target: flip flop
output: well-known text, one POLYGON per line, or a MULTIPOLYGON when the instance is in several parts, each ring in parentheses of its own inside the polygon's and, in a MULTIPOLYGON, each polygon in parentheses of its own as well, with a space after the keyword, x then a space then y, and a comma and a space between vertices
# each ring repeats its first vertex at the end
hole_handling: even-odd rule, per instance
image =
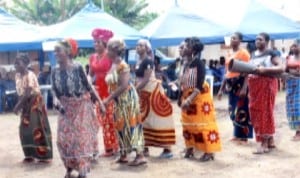
POLYGON ((26 158, 24 158, 22 162, 25 163, 31 163, 35 161, 35 159, 30 157, 26 158))
POLYGON ((100 157, 110 157, 115 155, 115 153, 113 152, 105 152, 101 154, 100 157))
POLYGON ((270 149, 266 148, 260 148, 262 147, 258 148, 255 152, 254 150, 253 154, 263 154, 271 152, 270 151, 270 149))
POLYGON ((147 163, 147 161, 143 158, 135 158, 137 159, 133 159, 135 160, 131 162, 127 165, 131 166, 134 166, 135 167, 143 165, 147 163))
POLYGON ((128 162, 127 158, 123 159, 121 157, 119 158, 115 161, 115 163, 124 164, 128 163, 128 162))
POLYGON ((44 163, 48 164, 52 162, 52 160, 51 159, 48 159, 44 160, 38 160, 39 163, 44 163))
POLYGON ((300 136, 299 135, 295 135, 294 137, 293 135, 292 141, 300 141, 300 136))
POLYGON ((173 157, 173 154, 171 152, 165 153, 164 152, 160 154, 159 158, 164 159, 169 159, 173 157))

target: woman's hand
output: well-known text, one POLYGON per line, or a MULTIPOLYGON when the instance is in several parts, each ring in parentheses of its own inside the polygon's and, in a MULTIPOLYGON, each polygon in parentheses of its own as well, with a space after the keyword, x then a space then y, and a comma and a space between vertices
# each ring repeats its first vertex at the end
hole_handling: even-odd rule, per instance
POLYGON ((18 115, 19 110, 17 105, 13 108, 13 112, 17 115, 18 115))
POLYGON ((188 98, 184 100, 181 104, 181 108, 184 109, 188 108, 191 103, 191 100, 188 98))
POLYGON ((106 108, 103 103, 102 106, 100 103, 100 107, 98 108, 100 108, 100 112, 101 112, 103 116, 106 115, 106 108))
POLYGON ((264 74, 265 72, 265 68, 260 66, 258 66, 255 71, 256 74, 264 74))
POLYGON ((246 97, 247 93, 247 89, 248 88, 242 87, 239 93, 239 97, 244 98, 242 97, 246 97))
POLYGON ((219 100, 223 99, 222 98, 223 93, 220 89, 217 94, 218 101, 219 100))

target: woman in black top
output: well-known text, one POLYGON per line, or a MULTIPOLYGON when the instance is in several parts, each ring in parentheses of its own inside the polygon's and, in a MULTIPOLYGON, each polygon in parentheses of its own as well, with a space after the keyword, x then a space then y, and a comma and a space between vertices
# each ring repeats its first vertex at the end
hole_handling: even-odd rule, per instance
POLYGON ((136 72, 136 88, 139 94, 140 100, 141 113, 141 117, 143 124, 144 135, 145 141, 145 146, 144 155, 149 157, 149 151, 148 147, 151 146, 159 147, 163 148, 163 152, 160 154, 160 158, 169 158, 173 157, 171 150, 171 145, 175 145, 175 128, 173 118, 173 109, 170 102, 165 94, 160 80, 156 79, 154 71, 155 71, 152 57, 152 53, 149 41, 145 40, 139 40, 136 48, 139 58, 137 65, 136 72))
POLYGON ((203 63, 200 59, 202 50, 203 50, 203 45, 199 39, 195 37, 190 38, 186 38, 184 42, 183 55, 186 60, 185 66, 183 70, 183 73, 180 79, 180 83, 181 95, 179 103, 182 109, 182 116, 183 134, 185 141, 186 147, 186 151, 185 158, 189 158, 193 156, 194 149, 200 150, 204 153, 200 159, 200 161, 207 161, 215 159, 213 153, 221 150, 220 136, 218 130, 215 117, 215 113, 212 96, 211 97, 209 86, 207 82, 205 82, 205 67, 203 63))

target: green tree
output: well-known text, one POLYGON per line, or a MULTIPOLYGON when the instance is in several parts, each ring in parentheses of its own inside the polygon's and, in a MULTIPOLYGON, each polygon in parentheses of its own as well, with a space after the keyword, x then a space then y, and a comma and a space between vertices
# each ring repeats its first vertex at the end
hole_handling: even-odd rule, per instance
MULTIPOLYGON (((104 10, 108 13, 124 22, 125 23, 137 29, 140 29, 150 22, 158 16, 158 14, 150 12, 144 12, 145 8, 147 8, 149 4, 144 0, 103 0, 104 2, 104 10)), ((100 7, 101 7, 101 0, 94 0, 94 3, 100 7)))
MULTIPOLYGON (((28 1, 20 0, 12 0, 13 6, 11 7, 7 7, 10 12, 15 15, 19 18, 29 23, 43 25, 47 25, 54 24, 60 22, 69 18, 81 9, 85 4, 89 2, 88 0, 26 0, 28 1)), ((147 24, 158 16, 157 13, 145 12, 145 8, 149 5, 145 0, 103 0, 104 2, 105 11, 115 17, 119 19, 125 23, 137 29, 141 29, 147 24)), ((90 1, 101 7, 101 0, 94 0, 90 1)))
POLYGON ((8 9, 8 10, 19 18, 29 23, 43 25, 48 25, 56 23, 64 20, 69 18, 77 12, 86 4, 86 0, 30 0, 26 1, 22 0, 12 0, 13 4, 13 6, 9 8, 8 9))

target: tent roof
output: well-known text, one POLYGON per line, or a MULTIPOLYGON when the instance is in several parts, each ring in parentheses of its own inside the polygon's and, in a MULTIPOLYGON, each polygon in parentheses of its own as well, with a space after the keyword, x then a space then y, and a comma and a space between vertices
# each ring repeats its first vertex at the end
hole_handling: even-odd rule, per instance
POLYGON ((219 43, 224 41, 224 35, 230 32, 224 27, 206 19, 198 15, 194 14, 175 5, 166 12, 150 23, 145 28, 140 31, 144 34, 150 38, 151 44, 155 47, 161 46, 165 46, 178 45, 184 38, 192 36, 196 36, 200 38, 202 42, 206 44, 219 43))
POLYGON ((0 8, 0 32, 1 30, 0 39, 0 51, 4 51, 25 50, 31 50, 42 49, 41 41, 43 40, 39 27, 34 25, 27 24, 27 23, 10 14, 6 11, 4 9, 0 8))
POLYGON ((238 31, 244 34, 244 40, 248 41, 255 40, 256 35, 262 32, 269 33, 272 39, 287 39, 300 37, 299 35, 300 31, 300 24, 286 17, 267 7, 256 0, 242 0, 244 1, 228 0, 226 1, 226 5, 229 5, 221 9, 218 9, 218 13, 212 13, 211 9, 215 7, 217 0, 211 0, 204 5, 199 7, 196 12, 203 16, 208 18, 230 29, 231 33, 238 31))
POLYGON ((256 35, 261 32, 266 32, 270 35, 272 39, 287 39, 300 37, 300 24, 274 11, 266 7, 260 3, 255 0, 250 0, 246 10, 244 13, 242 18, 239 24, 234 29, 241 32, 245 35, 245 40, 251 40, 255 39, 256 35))
POLYGON ((109 29, 113 31, 115 36, 123 38, 128 46, 135 46, 138 39, 142 37, 141 33, 112 16, 106 13, 92 3, 88 3, 87 5, 72 17, 65 21, 51 26, 45 27, 45 32, 49 34, 50 39, 56 40, 57 39, 67 38, 70 37, 76 39, 78 42, 80 47, 92 47, 93 45, 91 33, 94 28, 104 28, 109 29))

